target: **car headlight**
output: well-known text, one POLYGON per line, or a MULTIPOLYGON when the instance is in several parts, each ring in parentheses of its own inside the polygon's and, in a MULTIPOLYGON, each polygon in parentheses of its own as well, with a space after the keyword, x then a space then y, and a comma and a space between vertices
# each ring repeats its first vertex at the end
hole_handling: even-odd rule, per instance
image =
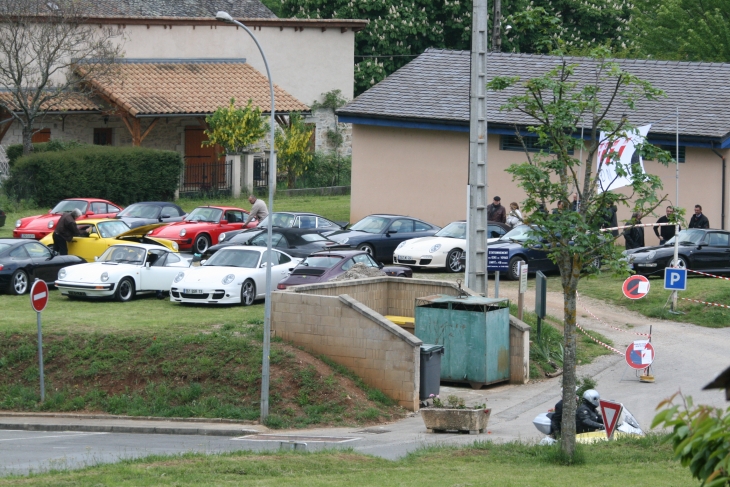
POLYGON ((656 255, 656 251, 652 250, 646 256, 646 260, 653 260, 656 255))
POLYGON ((101 275, 101 281, 104 282, 108 281, 109 277, 109 276, 107 272, 103 272, 101 275))
POLYGON ((54 225, 54 222, 53 221, 49 221, 48 226, 46 226, 50 229, 52 229, 54 225))
POLYGON ((175 251, 178 251, 179 250, 179 246, 176 242, 172 242, 172 246, 175 251))
POLYGON ((221 280, 222 284, 226 285, 232 283, 235 278, 236 277, 232 274, 228 274, 221 280))
POLYGON ((180 283, 178 282, 182 281, 185 276, 185 273, 183 272, 179 272, 175 278, 174 281, 176 283, 180 283))
POLYGON ((219 243, 224 241, 226 236, 226 233, 224 232, 219 235, 219 243))
POLYGON ((398 249, 404 246, 406 242, 407 241, 404 241, 400 243, 396 248, 397 249, 398 249))
POLYGON ((59 279, 63 279, 66 277, 66 273, 67 274, 65 269, 60 269, 58 273, 58 277, 59 279))
POLYGON ((21 226, 21 221, 22 220, 18 219, 15 224, 16 229, 17 228, 21 226))
POLYGON ((146 235, 148 235, 152 234, 154 230, 151 230, 147 232, 146 235))
POLYGON ((429 253, 433 253, 437 251, 437 250, 441 248, 441 244, 436 244, 429 249, 429 253))
POLYGON ((180 237, 184 237, 186 234, 187 233, 185 228, 184 228, 180 230, 179 235, 180 237))

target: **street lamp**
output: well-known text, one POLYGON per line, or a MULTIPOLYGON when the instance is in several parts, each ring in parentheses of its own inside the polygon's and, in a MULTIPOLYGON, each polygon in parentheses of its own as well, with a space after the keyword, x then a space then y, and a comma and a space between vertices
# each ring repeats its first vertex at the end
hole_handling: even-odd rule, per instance
MULTIPOLYGON (((271 319, 271 289, 272 277, 271 273, 272 255, 272 218, 269 216, 267 227, 267 249, 265 303, 262 372, 260 418, 262 423, 267 419, 269 407, 270 351, 271 319)), ((258 48, 263 59, 269 83, 271 103, 270 132, 269 179, 268 183, 269 197, 268 209, 270 216, 273 211, 273 195, 276 182, 275 143, 275 107, 274 86, 267 59, 261 46, 252 31, 240 22, 234 19, 227 12, 218 11, 215 16, 217 20, 237 25, 250 35, 258 48)))

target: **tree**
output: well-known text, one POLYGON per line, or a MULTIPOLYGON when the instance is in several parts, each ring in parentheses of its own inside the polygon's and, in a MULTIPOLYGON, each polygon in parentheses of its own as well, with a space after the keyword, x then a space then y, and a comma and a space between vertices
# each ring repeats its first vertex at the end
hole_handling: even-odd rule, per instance
POLYGON ((313 153, 310 147, 310 142, 313 130, 305 124, 300 113, 292 112, 289 118, 289 124, 282 129, 278 129, 275 135, 275 147, 277 151, 277 159, 280 167, 286 168, 287 178, 287 187, 290 189, 294 188, 296 177, 300 176, 307 168, 308 164, 312 161, 313 153))
MULTIPOLYGON (((500 109, 519 112, 535 122, 527 129, 536 135, 545 152, 531 154, 525 150, 527 162, 511 165, 507 170, 528 195, 522 207, 534 229, 526 244, 536 249, 542 249, 559 268, 564 296, 563 417, 561 442, 563 451, 571 460, 575 451, 576 321, 576 294, 580 279, 598 272, 598 261, 616 272, 629 272, 613 242, 613 236, 600 231, 608 207, 619 204, 628 206, 642 215, 648 214, 666 199, 655 194, 662 186, 659 178, 618 164, 618 152, 608 152, 609 161, 616 162, 617 174, 631 177, 630 194, 599 190, 598 183, 601 169, 594 170, 592 163, 602 141, 612 144, 615 140, 626 136, 633 128, 626 115, 617 120, 612 118, 612 114, 632 111, 639 100, 655 100, 664 94, 620 67, 616 62, 606 59, 610 52, 605 49, 593 50, 590 66, 583 68, 583 78, 580 83, 576 75, 579 65, 570 63, 565 59, 544 75, 523 82, 518 77, 496 77, 488 85, 493 90, 511 89, 512 95, 500 109), (580 201, 577 211, 570 211, 570 196, 576 190, 580 201), (563 207, 551 216, 540 210, 559 203, 563 207), (585 126, 588 138, 585 142, 579 137, 581 126, 585 126), (574 157, 582 150, 586 158, 582 161, 574 157), (601 130, 607 135, 601 140, 601 130)), ((647 143, 638 145, 637 152, 647 158, 667 163, 669 154, 647 143)))
POLYGON ((641 53, 655 58, 688 61, 703 61, 726 62, 730 61, 730 0, 637 0, 634 12, 634 41, 641 53))
POLYGON ((262 139, 270 129, 269 124, 263 119, 260 107, 254 107, 250 98, 245 108, 236 108, 235 103, 235 97, 231 99, 228 107, 220 107, 212 114, 205 118, 209 128, 204 131, 209 141, 204 141, 202 145, 209 146, 220 145, 228 153, 240 153, 262 139))
POLYGON ((694 407, 691 397, 685 397, 678 393, 658 405, 657 409, 662 409, 655 417, 652 423, 652 428, 659 426, 672 429, 665 441, 671 442, 676 456, 684 467, 688 467, 693 477, 701 481, 704 487, 722 487, 730 485, 730 407, 724 412, 720 409, 702 405, 694 407), (678 395, 682 400, 682 410, 679 405, 674 404, 674 400, 678 395))
POLYGON ((25 155, 32 151, 31 140, 36 122, 41 121, 48 112, 57 110, 68 97, 89 95, 84 82, 90 78, 103 79, 114 75, 114 61, 121 55, 123 38, 120 29, 89 24, 84 12, 84 3, 74 0, 0 0, 0 87, 10 94, 0 99, 0 107, 22 126, 23 146, 25 155))

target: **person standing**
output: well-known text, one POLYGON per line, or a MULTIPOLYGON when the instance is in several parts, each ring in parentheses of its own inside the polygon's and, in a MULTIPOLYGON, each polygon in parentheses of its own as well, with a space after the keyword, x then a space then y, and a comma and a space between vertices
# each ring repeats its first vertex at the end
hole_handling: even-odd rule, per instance
MULTIPOLYGON (((643 227, 633 226, 624 230, 623 235, 625 239, 625 244, 626 250, 640 248, 645 246, 644 237, 644 231, 643 227)), ((640 213, 633 213, 630 222, 633 225, 641 225, 640 213)))
POLYGON ((249 203, 252 205, 249 215, 248 219, 246 221, 244 226, 249 224, 254 218, 260 222, 268 216, 268 210, 266 205, 264 201, 259 199, 254 195, 250 195, 248 198, 249 203))
POLYGON ((498 222, 502 223, 506 223, 506 212, 505 207, 501 205, 501 198, 498 196, 494 196, 492 204, 488 205, 487 209, 488 217, 488 221, 498 222))
MULTIPOLYGON (((675 225, 666 225, 659 227, 654 226, 654 232, 659 239, 659 245, 662 245, 675 236, 675 225)), ((666 215, 659 218, 657 221, 658 224, 665 223, 669 223, 672 215, 674 211, 672 206, 666 206, 666 215)))
POLYGON ((81 232, 77 226, 76 221, 81 215, 81 211, 76 208, 70 212, 64 213, 59 220, 54 231, 52 236, 53 240, 53 248, 56 253, 60 255, 68 255, 68 250, 67 243, 72 241, 74 236, 88 235, 88 230, 81 232))
MULTIPOLYGON (((607 204, 604 214, 603 222, 600 228, 615 228, 618 226, 617 213, 617 208, 615 205, 607 204)), ((617 229, 615 229, 610 231, 613 236, 616 237, 620 234, 617 229)))
POLYGON ((702 214, 702 205, 694 205, 694 215, 691 217, 688 228, 710 229, 710 227, 708 218, 702 214))
POLYGON ((511 202, 510 205, 510 211, 507 217, 506 222, 509 226, 513 228, 522 224, 523 222, 523 218, 521 213, 519 209, 519 205, 515 202, 511 202))

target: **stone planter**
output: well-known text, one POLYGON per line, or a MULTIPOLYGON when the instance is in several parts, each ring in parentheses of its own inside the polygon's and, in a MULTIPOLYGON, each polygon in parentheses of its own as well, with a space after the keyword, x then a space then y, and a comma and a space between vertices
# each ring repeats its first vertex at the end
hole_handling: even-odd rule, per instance
POLYGON ((483 433, 486 430, 491 412, 491 409, 458 409, 436 408, 422 408, 420 412, 425 425, 429 432, 460 431, 465 431, 471 434, 483 433))

